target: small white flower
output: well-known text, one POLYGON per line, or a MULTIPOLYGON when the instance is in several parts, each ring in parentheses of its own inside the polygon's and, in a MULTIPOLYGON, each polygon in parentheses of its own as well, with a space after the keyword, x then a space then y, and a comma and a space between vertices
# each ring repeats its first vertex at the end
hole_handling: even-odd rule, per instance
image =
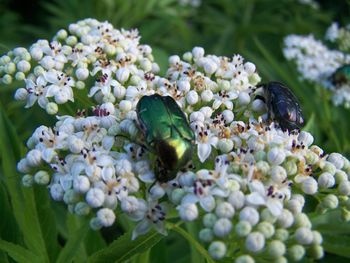
POLYGON ((45 73, 44 72, 44 77, 47 82, 52 84, 48 86, 47 87, 46 97, 54 97, 56 103, 58 104, 62 104, 67 102, 68 101, 74 101, 74 99, 72 87, 75 83, 72 77, 68 76, 66 76, 63 72, 57 71, 52 69, 45 73))
POLYGON ((263 235, 259 232, 251 232, 247 237, 245 244, 247 250, 253 252, 257 252, 263 249, 265 245, 265 239, 263 235))
POLYGON ((101 92, 103 96, 106 96, 110 94, 111 92, 111 88, 119 87, 117 86, 120 85, 115 79, 113 79, 111 75, 107 73, 104 73, 103 75, 99 77, 95 83, 95 86, 92 87, 88 95, 90 97, 94 96, 97 92, 101 92))
POLYGON ((149 231, 152 226, 156 229, 158 233, 165 235, 167 235, 167 232, 165 228, 165 222, 164 222, 166 214, 164 204, 159 204, 155 202, 151 201, 142 209, 144 210, 144 214, 142 218, 140 218, 140 222, 135 228, 132 235, 132 240, 133 240, 139 235, 144 234, 149 231))
POLYGON ((282 199, 279 198, 278 193, 276 197, 273 192, 274 191, 272 186, 265 190, 265 187, 263 183, 257 180, 254 180, 248 185, 251 193, 245 197, 248 204, 258 206, 263 205, 267 207, 274 216, 279 216, 281 213, 283 208, 282 199))
POLYGON ((238 93, 234 91, 228 91, 222 90, 215 94, 214 95, 214 100, 212 108, 215 110, 219 108, 222 104, 229 110, 232 110, 233 108, 233 104, 232 100, 236 99, 238 97, 238 93))
POLYGON ((216 147, 216 145, 218 141, 218 137, 214 135, 211 131, 202 127, 200 127, 197 134, 198 134, 196 138, 197 139, 198 151, 198 156, 201 162, 203 163, 210 155, 212 146, 216 147))

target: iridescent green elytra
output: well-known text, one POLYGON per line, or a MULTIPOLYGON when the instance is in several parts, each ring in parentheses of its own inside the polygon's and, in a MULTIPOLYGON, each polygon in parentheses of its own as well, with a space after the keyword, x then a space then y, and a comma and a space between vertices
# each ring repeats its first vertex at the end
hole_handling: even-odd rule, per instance
POLYGON ((339 86, 345 84, 350 84, 350 64, 347 64, 340 67, 335 71, 331 77, 331 79, 332 83, 336 86, 339 86))
POLYGON ((157 165, 155 165, 155 171, 156 179, 161 182, 165 182, 175 178, 178 171, 183 168, 192 159, 194 135, 184 114, 173 98, 169 96, 161 96, 158 94, 147 96, 143 96, 139 101, 136 108, 139 123, 142 133, 144 134, 147 145, 157 156, 157 165))

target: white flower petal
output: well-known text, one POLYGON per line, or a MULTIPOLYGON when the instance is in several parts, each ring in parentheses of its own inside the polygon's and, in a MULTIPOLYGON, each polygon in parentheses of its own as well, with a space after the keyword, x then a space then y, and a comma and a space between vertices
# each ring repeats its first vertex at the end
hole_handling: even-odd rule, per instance
POLYGON ((257 206, 261 205, 265 205, 266 203, 266 202, 265 198, 258 193, 256 192, 254 192, 252 193, 247 196, 246 195, 246 200, 249 204, 253 205, 257 205, 257 206))
POLYGON ((198 156, 200 160, 202 163, 210 156, 211 150, 211 145, 206 143, 198 143, 198 156))

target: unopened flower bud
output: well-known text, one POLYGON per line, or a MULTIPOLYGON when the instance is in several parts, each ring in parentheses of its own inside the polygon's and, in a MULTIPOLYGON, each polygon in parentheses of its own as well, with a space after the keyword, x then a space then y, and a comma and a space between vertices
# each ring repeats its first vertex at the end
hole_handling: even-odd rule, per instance
POLYGON ((198 209, 196 205, 195 204, 187 203, 185 204, 183 204, 177 207, 180 216, 182 220, 187 221, 192 221, 196 219, 197 219, 198 215, 198 209))
POLYGON ((265 221, 260 223, 257 226, 257 230, 264 235, 265 238, 267 239, 271 238, 274 234, 275 233, 275 229, 273 225, 270 223, 265 221))
POLYGON ((259 214, 257 210, 255 208, 247 206, 240 211, 239 218, 242 222, 244 220, 249 222, 252 226, 256 225, 259 221, 259 214))
POLYGON ((297 245, 292 245, 292 246, 288 248, 288 255, 292 261, 298 261, 302 259, 304 257, 305 253, 305 248, 303 246, 296 244, 297 245))
POLYGON ((208 251, 211 257, 214 259, 218 260, 224 257, 226 253, 227 249, 225 243, 224 243, 221 241, 215 241, 211 243, 208 249, 208 251))
POLYGON ((297 229, 295 233, 295 238, 299 244, 303 245, 307 245, 311 244, 313 240, 313 236, 312 232, 309 228, 305 227, 301 227, 297 229))
POLYGON ((50 174, 49 176, 48 172, 44 171, 38 171, 34 176, 34 181, 38 184, 43 185, 47 185, 50 181, 50 174))
POLYGON ((219 218, 214 225, 213 230, 214 234, 219 237, 224 237, 228 235, 231 231, 232 227, 232 224, 230 220, 226 218, 219 218))
POLYGON ((268 255, 272 257, 272 258, 276 258, 280 257, 284 255, 286 251, 286 247, 285 247, 284 243, 279 240, 274 240, 270 242, 267 247, 267 251, 268 255))
POLYGON ((247 236, 250 232, 251 232, 252 228, 251 224, 249 222, 244 220, 245 221, 240 221, 236 224, 235 228, 235 232, 236 232, 238 236, 243 237, 247 236))
POLYGON ((285 159, 285 153, 282 149, 275 147, 268 152, 267 156, 267 160, 268 160, 270 164, 275 165, 280 165, 285 159))
POLYGON ((213 231, 209 228, 206 228, 202 229, 199 233, 199 239, 204 242, 208 243, 212 241, 213 239, 213 231))
POLYGON ((75 205, 74 210, 74 211, 77 215, 81 216, 85 216, 89 214, 91 210, 91 208, 87 203, 83 202, 79 202, 75 205))
POLYGON ((104 193, 101 189, 96 188, 92 188, 87 192, 86 196, 86 200, 89 205, 94 208, 101 207, 104 202, 105 198, 105 194, 104 193))
POLYGON ((32 175, 28 174, 27 174, 23 176, 22 179, 22 185, 25 187, 32 187, 34 182, 34 179, 32 175))
POLYGON ((198 95, 198 93, 194 90, 192 90, 188 92, 186 96, 186 101, 191 105, 193 105, 197 103, 199 98, 198 95))
POLYGON ((265 245, 265 239, 263 235, 259 232, 251 232, 247 237, 245 244, 247 250, 253 252, 257 252, 263 249, 265 245))
POLYGON ((307 194, 312 195, 316 193, 318 189, 318 185, 316 180, 313 178, 311 177, 309 177, 305 179, 301 184, 302 191, 307 194))
POLYGON ((57 201, 61 201, 63 198, 65 192, 64 191, 64 190, 60 184, 56 183, 50 186, 50 194, 53 200, 57 201))
POLYGON ((112 225, 113 225, 114 222, 116 217, 114 213, 111 209, 107 208, 101 208, 97 213, 97 218, 98 218, 100 222, 103 227, 108 227, 112 225))

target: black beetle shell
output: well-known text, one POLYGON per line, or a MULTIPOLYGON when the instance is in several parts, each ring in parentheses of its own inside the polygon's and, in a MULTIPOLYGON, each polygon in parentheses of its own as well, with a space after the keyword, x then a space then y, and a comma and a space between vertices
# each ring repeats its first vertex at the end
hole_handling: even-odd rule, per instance
POLYGON ((304 120, 301 108, 297 99, 290 89, 283 84, 282 83, 273 81, 268 83, 264 85, 265 91, 267 95, 267 102, 269 113, 269 118, 275 119, 283 130, 287 130, 291 131, 296 129, 300 129, 304 124, 304 120))

